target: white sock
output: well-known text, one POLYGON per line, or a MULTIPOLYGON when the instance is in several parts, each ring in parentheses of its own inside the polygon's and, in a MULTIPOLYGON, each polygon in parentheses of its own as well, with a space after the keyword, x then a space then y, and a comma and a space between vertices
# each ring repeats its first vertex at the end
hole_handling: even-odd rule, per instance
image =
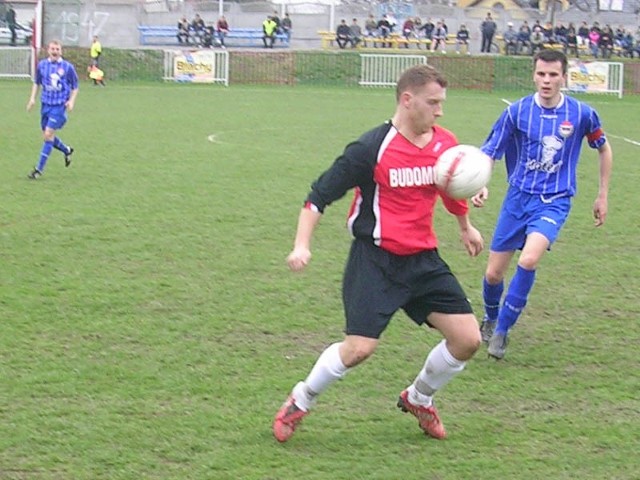
POLYGON ((444 386, 456 375, 464 369, 466 362, 458 360, 450 353, 446 347, 446 341, 442 340, 439 344, 435 346, 429 354, 422 370, 420 371, 413 384, 408 388, 411 402, 417 404, 427 406, 431 405, 433 394, 444 386))
POLYGON ((340 343, 334 343, 324 350, 318 359, 305 381, 298 384, 294 389, 294 396, 296 405, 305 411, 312 407, 315 402, 315 397, 325 391, 330 385, 344 376, 348 370, 343 363, 340 357, 339 352, 340 343))

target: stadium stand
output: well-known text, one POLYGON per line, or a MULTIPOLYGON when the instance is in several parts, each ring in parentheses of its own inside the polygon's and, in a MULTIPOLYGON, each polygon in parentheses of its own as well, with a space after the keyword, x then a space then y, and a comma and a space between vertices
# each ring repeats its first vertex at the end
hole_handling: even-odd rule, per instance
MULTIPOLYGON (((178 45, 177 32, 177 26, 169 25, 138 25, 139 39, 140 45, 178 45)), ((225 43, 227 47, 263 47, 262 39, 263 33, 261 28, 233 28, 225 37, 225 43)), ((275 47, 289 47, 289 40, 286 34, 280 32, 276 37, 275 47)))

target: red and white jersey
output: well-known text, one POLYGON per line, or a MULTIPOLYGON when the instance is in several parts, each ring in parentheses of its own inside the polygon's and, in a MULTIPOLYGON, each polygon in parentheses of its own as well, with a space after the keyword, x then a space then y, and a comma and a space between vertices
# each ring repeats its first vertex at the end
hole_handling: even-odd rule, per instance
POLYGON ((408 255, 437 248, 437 239, 433 226, 434 205, 441 195, 445 206, 454 216, 467 214, 468 206, 466 200, 454 200, 441 193, 435 186, 434 166, 440 154, 458 143, 453 133, 439 126, 434 127, 432 140, 425 147, 419 148, 402 136, 389 121, 365 134, 356 141, 348 145, 332 166, 313 183, 306 203, 307 207, 323 212, 326 206, 345 195, 348 190, 354 189, 355 195, 349 211, 347 225, 353 237, 367 239, 382 249, 398 255, 408 255))

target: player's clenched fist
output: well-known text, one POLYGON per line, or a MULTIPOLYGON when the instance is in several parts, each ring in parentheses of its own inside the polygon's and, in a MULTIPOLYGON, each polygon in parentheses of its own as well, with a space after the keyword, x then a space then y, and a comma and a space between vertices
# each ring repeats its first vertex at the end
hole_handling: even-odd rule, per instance
POLYGON ((304 269, 309 262, 311 258, 311 253, 309 249, 300 247, 296 247, 287 257, 287 263, 289 267, 292 271, 300 271, 304 269))

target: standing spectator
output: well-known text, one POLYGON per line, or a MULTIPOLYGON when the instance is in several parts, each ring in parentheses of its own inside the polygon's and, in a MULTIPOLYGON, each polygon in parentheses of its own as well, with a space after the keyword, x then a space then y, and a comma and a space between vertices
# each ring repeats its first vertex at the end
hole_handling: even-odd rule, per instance
POLYGON ((67 120, 67 114, 73 110, 79 86, 77 73, 73 65, 62 58, 62 47, 60 42, 53 40, 48 43, 48 58, 39 61, 27 108, 27 112, 31 110, 35 104, 38 91, 41 87, 41 119, 40 123, 44 139, 38 163, 28 177, 35 180, 42 176, 49 157, 54 148, 64 153, 65 167, 71 165, 71 156, 75 150, 71 147, 64 144, 56 134, 57 130, 62 129, 67 120))
POLYGON ((178 22, 177 26, 178 30, 177 37, 179 44, 189 44, 190 42, 189 37, 190 39, 190 26, 187 19, 184 15, 178 22))
POLYGON ((349 31, 349 36, 352 48, 355 48, 362 40, 362 31, 360 26, 358 23, 357 18, 353 18, 352 23, 349 28, 350 32, 349 31))
POLYGON ((322 394, 348 372, 373 354, 394 313, 401 309, 418 325, 424 324, 439 331, 445 337, 430 352, 413 383, 401 392, 397 405, 401 410, 412 414, 425 434, 437 439, 446 438, 446 432, 433 402, 435 394, 461 372, 480 345, 480 333, 470 304, 460 284, 441 257, 433 227, 433 217, 440 196, 447 210, 456 218, 464 245, 471 256, 477 256, 483 249, 482 236, 469 220, 467 201, 448 198, 435 187, 430 174, 439 154, 458 143, 452 133, 436 124, 443 111, 447 83, 442 74, 429 65, 417 65, 406 70, 399 78, 396 89, 396 108, 392 119, 362 135, 359 140, 350 143, 329 169, 315 181, 300 213, 293 249, 286 259, 291 271, 302 271, 311 259, 310 243, 326 207, 353 189, 355 195, 348 224, 354 238, 344 274, 342 295, 346 320, 345 336, 322 352, 307 377, 295 385, 273 421, 273 434, 278 441, 286 442, 322 394))
POLYGON ((482 37, 481 52, 486 53, 490 53, 494 35, 496 31, 497 27, 496 22, 494 21, 490 12, 488 12, 486 18, 481 24, 480 30, 481 30, 482 37))
POLYGON ((16 12, 12 5, 8 3, 8 7, 5 14, 5 19, 8 29, 9 27, 11 37, 10 40, 10 46, 16 46, 17 42, 16 43, 17 36, 16 31, 17 25, 16 12))
POLYGON ((224 15, 220 17, 217 22, 216 27, 216 32, 220 46, 224 49, 226 48, 225 43, 225 38, 229 31, 229 25, 224 15))
MULTIPOLYGON (((505 109, 481 149, 495 161, 505 156, 509 186, 495 228, 486 270, 482 283, 485 314, 481 327, 483 340, 488 342, 488 354, 499 361, 505 356, 509 333, 525 308, 534 283, 538 264, 557 238, 571 210, 572 198, 576 194, 577 170, 582 142, 586 138, 589 146, 598 151, 599 163, 598 193, 592 211, 596 228, 603 225, 607 216, 609 183, 612 167, 612 151, 605 135, 597 112, 590 106, 562 93, 567 77, 568 62, 566 56, 558 50, 544 49, 534 57, 534 79, 536 93, 522 98, 505 109), (503 300, 504 280, 516 250, 521 250, 515 271, 503 300)), ((474 206, 481 207, 489 191, 485 188, 472 199, 474 206)))
POLYGON ((102 49, 101 44, 97 35, 94 35, 92 43, 90 49, 91 65, 99 66, 99 58, 102 53, 102 49))
POLYGON ((349 42, 350 44, 350 27, 346 24, 346 20, 342 19, 336 30, 336 41, 340 49, 344 49, 349 42))
POLYGON ((277 29, 277 25, 271 16, 267 16, 262 25, 263 33, 263 42, 265 48, 273 48, 275 42, 277 29))
POLYGON ((282 20, 281 25, 282 32, 286 35, 287 39, 287 42, 290 42, 292 31, 292 21, 288 12, 286 12, 282 20))
POLYGON ((514 30, 512 22, 508 22, 507 26, 507 30, 504 32, 503 36, 505 52, 506 55, 514 55, 518 53, 518 35, 514 30))
POLYGON ((442 53, 446 53, 446 46, 447 32, 443 25, 441 21, 438 21, 435 29, 433 33, 433 38, 432 51, 435 52, 440 46, 442 53))
POLYGON ((470 36, 468 30, 464 24, 461 24, 457 33, 456 34, 456 45, 455 49, 457 54, 460 54, 460 49, 463 44, 466 48, 467 54, 470 54, 469 45, 469 40, 470 36))

